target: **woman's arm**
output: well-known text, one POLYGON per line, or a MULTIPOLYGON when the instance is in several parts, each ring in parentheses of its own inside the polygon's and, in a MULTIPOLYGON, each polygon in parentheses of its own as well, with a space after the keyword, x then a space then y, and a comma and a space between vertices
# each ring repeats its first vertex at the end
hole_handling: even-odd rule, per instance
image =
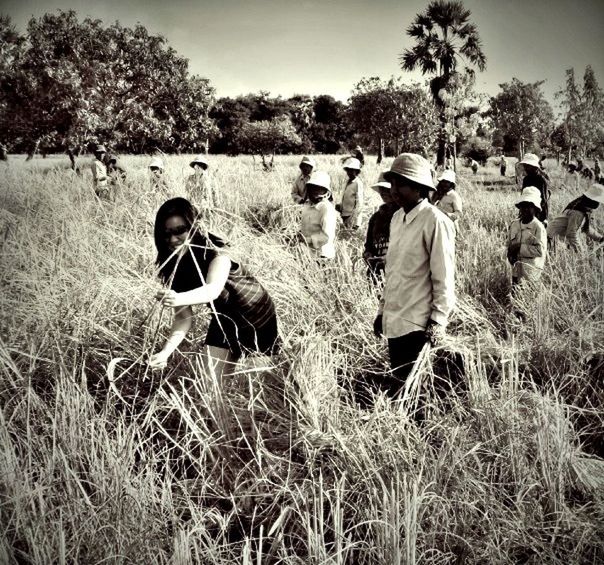
POLYGON ((186 306, 176 310, 169 338, 166 341, 161 351, 154 355, 149 360, 149 365, 153 368, 164 368, 170 356, 178 347, 191 327, 193 314, 191 306, 186 306))

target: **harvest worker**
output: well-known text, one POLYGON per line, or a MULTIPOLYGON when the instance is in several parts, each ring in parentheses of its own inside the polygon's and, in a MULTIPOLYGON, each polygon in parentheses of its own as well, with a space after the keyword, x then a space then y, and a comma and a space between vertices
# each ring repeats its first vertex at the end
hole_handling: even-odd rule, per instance
POLYGON ((604 237, 593 229, 591 225, 591 217, 593 210, 597 209, 600 203, 604 203, 604 186, 600 184, 594 184, 578 198, 572 201, 567 205, 562 214, 553 219, 547 229, 547 235, 552 243, 557 239, 564 239, 572 249, 576 250, 578 247, 578 234, 581 230, 588 238, 598 242, 604 242, 604 237))
POLYGON ((435 202, 436 207, 448 216, 454 222, 460 217, 463 207, 461 198, 455 189, 456 183, 456 175, 454 171, 445 169, 438 179, 438 184, 436 189, 435 202))
POLYGON ((104 160, 106 149, 104 145, 99 144, 95 146, 93 163, 91 165, 93 180, 93 184, 96 195, 100 198, 107 199, 109 196, 107 170, 104 160))
POLYGON ((217 205, 215 195, 210 184, 205 177, 205 172, 208 168, 208 162, 205 155, 199 154, 191 161, 189 165, 193 170, 193 174, 186 178, 185 186, 188 197, 198 205, 202 211, 213 208, 217 205))
POLYGON ((175 198, 167 201, 159 208, 155 219, 154 234, 160 279, 168 287, 156 293, 156 298, 161 304, 174 310, 174 318, 169 338, 161 350, 150 358, 149 365, 154 368, 164 368, 170 356, 178 347, 191 327, 193 316, 192 305, 207 304, 211 309, 211 319, 203 347, 201 352, 206 370, 214 371, 217 377, 231 373, 236 363, 244 354, 256 352, 271 355, 279 350, 279 342, 276 313, 274 303, 262 285, 239 264, 231 259, 221 238, 211 233, 203 233, 198 221, 199 213, 189 201, 183 198, 175 198))
POLYGON ((127 175, 125 169, 121 163, 115 155, 107 155, 105 159, 107 170, 107 174, 109 178, 109 183, 114 187, 125 180, 127 175))
POLYGON ((383 173, 381 173, 376 184, 372 185, 371 188, 379 193, 383 203, 373 215, 369 219, 366 237, 364 247, 363 257, 368 266, 367 274, 370 280, 374 283, 380 283, 383 279, 385 268, 385 258, 388 248, 390 233, 390 225, 393 215, 400 208, 393 200, 391 193, 391 183, 386 181, 383 173))
POLYGON ((470 167, 474 175, 476 175, 479 167, 477 160, 471 159, 470 163, 470 167))
POLYGON ((505 177, 506 175, 507 165, 507 161, 503 152, 502 151, 499 162, 500 171, 500 175, 505 177))
POLYGON ((385 173, 386 180, 390 182, 393 200, 402 208, 394 214, 390 229, 390 241, 386 257, 385 288, 379 311, 374 323, 374 331, 378 336, 385 335, 387 339, 391 366, 393 375, 385 387, 389 395, 395 395, 402 389, 415 361, 427 343, 434 345, 444 333, 448 318, 455 302, 455 229, 452 221, 428 201, 429 193, 434 189, 430 163, 419 154, 403 153, 394 160, 389 171, 385 173))
POLYGON ((349 229, 357 229, 361 222, 361 218, 364 199, 364 187, 362 181, 358 178, 361 168, 361 164, 358 159, 351 157, 344 162, 343 167, 348 177, 348 181, 344 189, 341 202, 338 208, 342 218, 345 227, 349 229))
POLYGON ((153 157, 149 165, 149 169, 151 174, 151 188, 154 189, 168 190, 168 186, 163 176, 164 172, 164 164, 162 159, 158 157, 153 157))
POLYGON ((539 189, 541 196, 540 210, 537 217, 545 225, 547 226, 549 193, 548 182, 549 178, 540 166, 538 156, 532 153, 526 153, 520 162, 516 165, 516 176, 522 178, 521 186, 524 188, 531 186, 539 189))
POLYGON ((336 235, 337 213, 333 205, 329 200, 331 194, 330 177, 326 172, 319 171, 312 173, 306 185, 307 195, 307 201, 302 211, 300 235, 317 257, 324 259, 333 259, 335 255, 335 241, 336 235))
POLYGON ((299 164, 300 172, 293 184, 291 194, 295 203, 300 204, 304 204, 307 198, 306 185, 314 168, 316 167, 316 162, 312 157, 304 156, 299 164))
POLYGON ((540 279, 544 266, 547 250, 547 239, 546 230, 542 223, 536 217, 540 209, 541 201, 541 193, 537 187, 527 187, 522 190, 521 195, 516 204, 519 211, 519 218, 513 221, 509 228, 507 257, 512 267, 512 284, 517 285, 523 280, 536 282, 540 279))

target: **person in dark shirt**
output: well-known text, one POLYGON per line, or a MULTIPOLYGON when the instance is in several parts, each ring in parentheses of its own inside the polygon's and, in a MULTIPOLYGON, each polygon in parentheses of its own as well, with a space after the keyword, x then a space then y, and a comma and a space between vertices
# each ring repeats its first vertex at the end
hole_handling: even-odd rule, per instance
POLYGON ((535 187, 539 189, 541 196, 541 209, 536 216, 546 227, 549 210, 548 204, 550 195, 549 186, 549 176, 541 169, 537 155, 530 153, 526 153, 523 158, 518 164, 518 172, 522 177, 522 188, 531 187, 535 187))
POLYGON ((368 226, 364 248, 363 257, 368 266, 367 273, 368 278, 375 284, 382 284, 385 270, 385 258, 389 242, 390 225, 393 215, 400 207, 394 202, 390 192, 391 184, 385 180, 383 173, 378 177, 378 182, 370 187, 374 190, 379 193, 384 203, 379 208, 370 218, 368 226))
POLYGON ((270 296, 260 283, 239 264, 230 258, 225 248, 226 242, 215 234, 202 232, 202 228, 199 224, 199 211, 185 198, 174 198, 165 202, 158 210, 154 230, 159 276, 165 287, 156 294, 156 298, 164 306, 174 309, 174 319, 170 335, 163 348, 149 359, 149 365, 153 368, 164 368, 170 356, 181 343, 192 324, 193 314, 192 305, 207 304, 211 310, 211 320, 202 350, 204 365, 207 371, 216 373, 217 378, 232 371, 236 363, 244 354, 256 352, 269 355, 277 353, 280 345, 275 306, 270 296))

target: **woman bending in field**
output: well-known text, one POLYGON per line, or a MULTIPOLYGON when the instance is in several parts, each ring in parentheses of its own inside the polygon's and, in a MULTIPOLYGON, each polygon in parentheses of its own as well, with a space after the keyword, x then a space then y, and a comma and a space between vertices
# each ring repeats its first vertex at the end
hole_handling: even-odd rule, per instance
POLYGON ((225 242, 211 233, 201 234, 198 223, 199 213, 189 201, 183 198, 175 198, 165 202, 157 212, 154 230, 154 234, 160 278, 167 288, 157 292, 156 297, 163 305, 174 309, 174 319, 170 335, 161 351, 150 357, 149 365, 154 368, 165 368, 168 359, 180 344, 191 327, 193 316, 192 305, 207 304, 211 309, 211 320, 202 350, 205 368, 219 376, 232 372, 235 364, 244 354, 256 352, 271 355, 279 350, 279 342, 276 313, 274 303, 262 285, 239 264, 231 259, 224 248, 225 242))

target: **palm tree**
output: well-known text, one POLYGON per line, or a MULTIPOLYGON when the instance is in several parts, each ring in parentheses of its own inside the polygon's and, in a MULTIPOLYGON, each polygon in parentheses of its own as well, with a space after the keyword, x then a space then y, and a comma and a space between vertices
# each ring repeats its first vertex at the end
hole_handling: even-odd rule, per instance
POLYGON ((476 25, 470 22, 471 12, 463 7, 463 3, 459 1, 432 0, 424 13, 419 13, 406 31, 408 35, 416 40, 415 46, 405 50, 400 59, 402 69, 408 71, 420 69, 424 75, 429 74, 435 75, 430 84, 434 101, 439 111, 441 126, 438 148, 437 161, 440 166, 444 163, 447 140, 446 136, 445 91, 458 71, 458 65, 465 62, 466 72, 474 73, 473 66, 484 72, 486 66, 486 57, 482 50, 481 42, 476 25))

